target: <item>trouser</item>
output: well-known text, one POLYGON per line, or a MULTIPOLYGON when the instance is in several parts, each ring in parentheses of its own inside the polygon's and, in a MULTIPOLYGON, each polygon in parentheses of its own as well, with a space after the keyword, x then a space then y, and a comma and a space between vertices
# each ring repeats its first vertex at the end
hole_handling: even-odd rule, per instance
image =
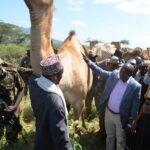
POLYGON ((19 122, 19 118, 17 118, 15 114, 13 113, 15 112, 8 112, 3 110, 8 106, 11 105, 12 102, 10 98, 7 94, 1 94, 0 97, 0 141, 1 139, 4 135, 4 128, 6 128, 5 136, 8 143, 11 143, 16 141, 18 136, 18 133, 21 132, 22 128, 22 127, 19 122))
POLYGON ((106 150, 125 150, 126 146, 126 140, 125 133, 124 129, 123 129, 121 124, 120 115, 118 114, 114 114, 107 109, 109 108, 106 108, 105 115, 105 127, 107 136, 106 141, 106 150), (116 145, 116 149, 115 146, 115 144, 116 145), (115 143, 116 141, 116 144, 115 143))
POLYGON ((4 135, 4 128, 6 128, 6 131, 5 136, 8 143, 12 143, 17 141, 18 133, 21 132, 22 128, 22 127, 19 122, 19 118, 18 118, 13 114, 10 119, 6 122, 5 123, 2 117, 0 117, 0 141, 1 139, 4 135))
POLYGON ((100 133, 105 137, 103 138, 107 138, 104 136, 106 136, 105 125, 105 111, 100 110, 99 113, 99 121, 100 133))

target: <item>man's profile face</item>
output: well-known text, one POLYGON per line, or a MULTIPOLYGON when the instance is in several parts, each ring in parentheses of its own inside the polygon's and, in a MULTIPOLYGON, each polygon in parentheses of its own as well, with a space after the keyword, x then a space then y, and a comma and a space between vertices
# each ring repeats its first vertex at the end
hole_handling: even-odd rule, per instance
POLYGON ((111 71, 112 71, 119 68, 119 64, 111 63, 109 64, 110 70, 111 71))
POLYGON ((60 84, 59 83, 62 78, 62 77, 64 70, 62 69, 61 71, 56 74, 56 84, 60 84))
POLYGON ((145 75, 146 74, 148 70, 148 66, 144 65, 146 66, 141 66, 140 70, 140 74, 143 75, 145 75))

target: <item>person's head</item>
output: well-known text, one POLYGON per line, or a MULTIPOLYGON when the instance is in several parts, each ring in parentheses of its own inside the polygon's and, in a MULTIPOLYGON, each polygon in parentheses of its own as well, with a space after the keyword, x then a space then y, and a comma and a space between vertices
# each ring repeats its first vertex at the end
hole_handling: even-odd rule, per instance
POLYGON ((30 56, 30 50, 27 50, 27 56, 31 57, 30 56))
POLYGON ((146 74, 148 70, 148 65, 146 61, 143 61, 141 64, 140 69, 139 67, 140 73, 142 76, 146 74))
POLYGON ((136 66, 136 60, 134 59, 130 59, 126 62, 134 66, 135 68, 136 66))
POLYGON ((91 50, 90 50, 88 55, 89 59, 93 61, 94 62, 96 62, 96 58, 97 56, 95 52, 91 50))
POLYGON ((60 84, 59 83, 62 77, 63 71, 64 68, 62 64, 59 56, 58 55, 54 55, 49 57, 45 59, 43 59, 40 63, 40 64, 42 71, 42 75, 56 84, 60 84))
POLYGON ((136 60, 136 64, 137 66, 141 64, 142 62, 142 58, 140 56, 136 56, 135 59, 136 60))
POLYGON ((117 56, 120 60, 122 58, 123 54, 123 53, 120 49, 116 49, 115 54, 114 52, 114 56, 117 56))
POLYGON ((127 63, 123 65, 120 71, 120 79, 124 82, 126 82, 133 74, 134 69, 133 65, 132 65, 128 63, 127 63))
POLYGON ((109 59, 111 60, 107 63, 109 63, 109 67, 110 71, 112 71, 119 68, 119 58, 115 56, 113 56, 109 59))

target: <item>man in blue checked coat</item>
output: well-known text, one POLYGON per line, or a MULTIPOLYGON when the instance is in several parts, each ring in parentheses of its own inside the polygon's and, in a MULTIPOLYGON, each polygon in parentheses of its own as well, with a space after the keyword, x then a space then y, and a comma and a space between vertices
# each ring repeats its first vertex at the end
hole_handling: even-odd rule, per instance
POLYGON ((141 86, 132 76, 134 69, 134 67, 130 64, 124 64, 120 70, 116 70, 112 72, 106 71, 102 69, 96 65, 85 56, 83 56, 83 58, 90 68, 99 75, 107 79, 105 87, 103 93, 99 102, 98 109, 101 110, 101 109, 105 109, 105 125, 107 137, 106 142, 106 150, 115 150, 113 149, 121 150, 125 150, 126 148, 126 142, 125 129, 126 129, 130 130, 135 118, 137 117, 140 102, 141 90, 141 86), (117 139, 116 143, 115 145, 115 139, 117 139), (116 144, 116 149, 115 147, 116 144))

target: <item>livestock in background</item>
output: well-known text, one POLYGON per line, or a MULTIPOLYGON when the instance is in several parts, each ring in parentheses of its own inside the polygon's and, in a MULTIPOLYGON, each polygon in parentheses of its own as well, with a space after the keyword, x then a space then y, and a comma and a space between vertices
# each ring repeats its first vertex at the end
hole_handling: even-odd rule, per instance
POLYGON ((93 49, 87 48, 85 49, 88 49, 87 52, 92 51, 93 51, 93 54, 94 52, 97 56, 96 61, 100 61, 105 59, 109 59, 115 52, 116 50, 115 46, 109 43, 106 43, 102 46, 98 46, 91 48, 93 49))

